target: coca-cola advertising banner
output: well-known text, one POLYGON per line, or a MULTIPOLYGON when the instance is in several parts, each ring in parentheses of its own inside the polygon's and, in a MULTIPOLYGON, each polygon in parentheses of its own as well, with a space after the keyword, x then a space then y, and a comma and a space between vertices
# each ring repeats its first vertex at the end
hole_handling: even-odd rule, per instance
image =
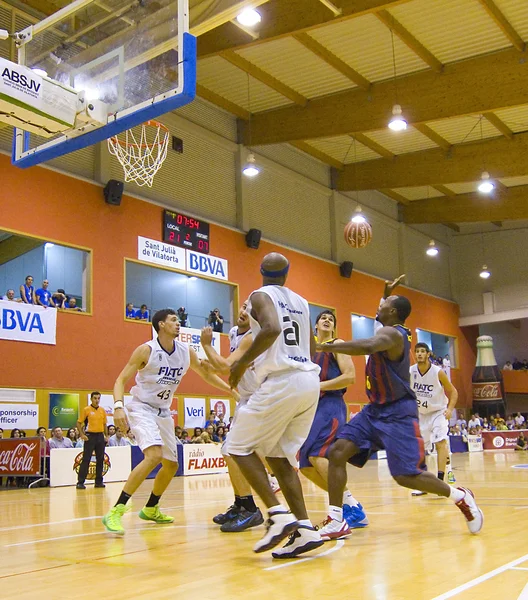
POLYGON ((472 382, 473 396, 473 401, 491 401, 493 402, 502 399, 502 395, 500 382, 472 382))
POLYGON ((18 438, 0 439, 0 476, 11 475, 20 475, 27 476, 39 474, 40 466, 40 438, 35 437, 31 438, 18 438))
MULTIPOLYGON (((517 440, 522 430, 512 430, 510 431, 482 431, 483 444, 484 450, 502 450, 515 449, 517 444, 517 440)), ((528 437, 528 431, 523 430, 524 435, 528 437)))

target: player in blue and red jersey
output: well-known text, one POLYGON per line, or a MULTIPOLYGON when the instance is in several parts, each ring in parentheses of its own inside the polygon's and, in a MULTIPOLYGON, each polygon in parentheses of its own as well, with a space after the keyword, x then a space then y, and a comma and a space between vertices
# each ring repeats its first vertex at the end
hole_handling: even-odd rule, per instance
POLYGON ((472 492, 465 488, 453 488, 426 470, 423 439, 420 434, 416 397, 411 388, 409 371, 412 336, 404 324, 411 312, 411 305, 407 297, 391 295, 382 302, 376 319, 383 325, 372 338, 338 343, 317 345, 317 352, 329 352, 353 355, 370 355, 366 369, 366 390, 370 403, 357 415, 341 429, 334 444, 329 448, 329 513, 320 532, 324 540, 336 539, 351 532, 343 516, 341 501, 347 480, 346 467, 347 462, 362 468, 373 451, 384 448, 387 453, 388 466, 393 478, 401 486, 451 498, 464 515, 470 532, 476 534, 482 529, 483 514, 476 504, 472 492))
MULTIPOLYGON (((320 366, 320 396, 315 416, 308 436, 299 452, 299 465, 302 473, 324 491, 328 491, 328 464, 327 453, 328 449, 347 420, 347 408, 344 398, 346 387, 355 381, 355 369, 351 358, 343 354, 335 355, 331 353, 317 352, 311 360, 320 366)), ((352 495, 347 488, 343 495, 343 503, 344 517, 351 528, 362 528, 368 526, 368 520, 362 506, 352 495)), ((336 320, 335 314, 329 310, 324 310, 318 315, 315 323, 316 341, 321 344, 344 341, 335 338, 336 320)))

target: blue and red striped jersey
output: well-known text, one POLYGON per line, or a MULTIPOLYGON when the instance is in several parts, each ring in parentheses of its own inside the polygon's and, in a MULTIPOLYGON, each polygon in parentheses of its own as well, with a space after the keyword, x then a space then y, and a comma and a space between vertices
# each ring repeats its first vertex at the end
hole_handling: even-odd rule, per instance
MULTIPOLYGON (((320 381, 326 381, 334 379, 342 374, 335 356, 333 353, 320 352, 316 352, 312 360, 321 367, 320 375, 320 381)), ((327 395, 331 395, 332 397, 343 396, 346 391, 346 387, 342 389, 326 391, 320 392, 320 398, 323 398, 327 395)), ((335 339, 330 339, 327 343, 331 343, 335 341, 335 339)))

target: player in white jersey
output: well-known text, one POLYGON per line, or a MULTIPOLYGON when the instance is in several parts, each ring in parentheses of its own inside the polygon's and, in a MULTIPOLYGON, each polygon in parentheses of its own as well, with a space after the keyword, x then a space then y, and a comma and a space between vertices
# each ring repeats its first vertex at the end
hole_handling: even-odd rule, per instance
POLYGON ((155 467, 161 463, 162 467, 155 477, 151 495, 145 506, 139 514, 140 518, 162 524, 173 522, 174 518, 160 513, 159 500, 177 471, 177 441, 170 409, 173 396, 181 380, 189 368, 195 371, 207 382, 225 392, 232 393, 228 385, 217 376, 209 373, 202 366, 194 350, 177 339, 180 327, 176 312, 171 309, 164 309, 155 313, 151 323, 158 334, 157 339, 148 342, 135 349, 127 364, 118 377, 114 386, 114 419, 117 427, 126 432, 131 429, 145 457, 132 471, 115 505, 103 518, 103 523, 109 533, 124 534, 121 518, 127 509, 126 504, 132 495, 155 467), (127 408, 128 417, 124 410, 123 401, 125 384, 136 373, 136 384, 131 391, 133 397, 127 408))
POLYGON ((306 300, 284 286, 289 268, 288 260, 282 254, 272 253, 263 258, 260 268, 264 286, 250 294, 248 305, 253 341, 247 351, 231 366, 230 383, 234 389, 238 386, 249 367, 254 367, 258 387, 238 410, 236 421, 227 439, 227 451, 237 463, 245 477, 267 506, 269 515, 265 536, 254 546, 254 552, 262 552, 272 548, 289 535, 290 539, 285 547, 273 553, 274 558, 291 558, 320 546, 323 542, 319 533, 313 526, 308 517, 299 478, 293 465, 297 464, 296 455, 309 433, 319 398, 319 367, 310 360, 315 351, 315 342, 309 316, 309 308, 306 300), (276 499, 257 451, 262 453, 276 476, 293 515, 276 499))
MULTIPOLYGON (((449 462, 449 421, 458 399, 458 393, 456 389, 451 383, 442 368, 430 362, 431 352, 427 344, 418 342, 415 347, 415 358, 417 362, 410 367, 411 385, 412 389, 416 395, 418 404, 420 429, 424 442, 425 449, 431 451, 434 443, 437 451, 438 471, 438 478, 443 481, 449 462)), ((455 482, 449 467, 448 476, 448 482, 455 482)), ((412 496, 424 495, 425 492, 413 491, 412 496)))
MULTIPOLYGON (((262 524, 264 520, 261 512, 255 504, 251 488, 236 463, 226 452, 227 442, 223 442, 222 451, 228 467, 228 472, 235 496, 234 502, 225 513, 221 513, 213 517, 213 522, 221 526, 221 532, 239 532, 262 524)), ((230 347, 230 357, 224 358, 212 347, 212 327, 202 328, 201 343, 212 369, 219 373, 229 374, 230 366, 243 355, 251 345, 252 339, 248 313, 246 312, 247 304, 243 303, 238 314, 237 325, 229 331, 230 347)), ((236 421, 236 417, 239 406, 247 402, 251 394, 257 388, 255 371, 250 368, 244 374, 238 386, 240 398, 231 427, 236 421)))

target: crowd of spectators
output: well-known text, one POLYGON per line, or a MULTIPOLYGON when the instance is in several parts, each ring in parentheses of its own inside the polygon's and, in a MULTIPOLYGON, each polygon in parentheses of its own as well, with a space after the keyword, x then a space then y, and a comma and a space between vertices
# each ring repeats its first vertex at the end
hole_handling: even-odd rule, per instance
POLYGON ((503 431, 524 429, 526 420, 522 414, 519 412, 514 415, 507 415, 505 419, 498 413, 490 418, 482 417, 477 413, 472 414, 469 422, 462 418, 457 419, 456 424, 450 427, 450 435, 458 435, 467 436, 468 434, 473 435, 477 435, 483 431, 503 431))
POLYGON ((198 444, 203 443, 211 443, 222 444, 226 437, 234 417, 230 417, 229 422, 226 424, 221 416, 217 417, 215 412, 211 411, 208 419, 205 424, 204 428, 199 427, 195 427, 191 436, 188 431, 179 426, 175 426, 175 434, 182 444, 187 444, 194 443, 198 444))
POLYGON ((26 276, 24 284, 20 285, 19 292, 21 296, 17 297, 14 289, 8 289, 5 295, 1 297, 2 300, 35 305, 39 306, 55 308, 80 312, 84 310, 77 305, 77 298, 67 295, 64 289, 59 289, 53 293, 49 290, 49 282, 47 279, 43 280, 40 288, 35 289, 33 275, 26 276))
POLYGON ((139 309, 135 310, 133 303, 127 303, 125 311, 125 317, 131 320, 150 321, 150 313, 146 304, 142 304, 139 309))
MULTIPOLYGON (((150 321, 150 312, 146 304, 142 304, 140 308, 136 309, 133 303, 130 302, 126 304, 125 311, 125 318, 132 320, 150 321)), ((211 310, 207 320, 207 324, 212 327, 214 332, 223 333, 224 318, 220 313, 220 309, 216 308, 211 310)), ((189 328, 192 326, 188 313, 185 307, 181 305, 176 312, 181 326, 189 328)))
POLYGON ((508 361, 504 364, 503 369, 504 370, 528 370, 528 362, 527 358, 522 361, 514 357, 513 361, 508 361))

